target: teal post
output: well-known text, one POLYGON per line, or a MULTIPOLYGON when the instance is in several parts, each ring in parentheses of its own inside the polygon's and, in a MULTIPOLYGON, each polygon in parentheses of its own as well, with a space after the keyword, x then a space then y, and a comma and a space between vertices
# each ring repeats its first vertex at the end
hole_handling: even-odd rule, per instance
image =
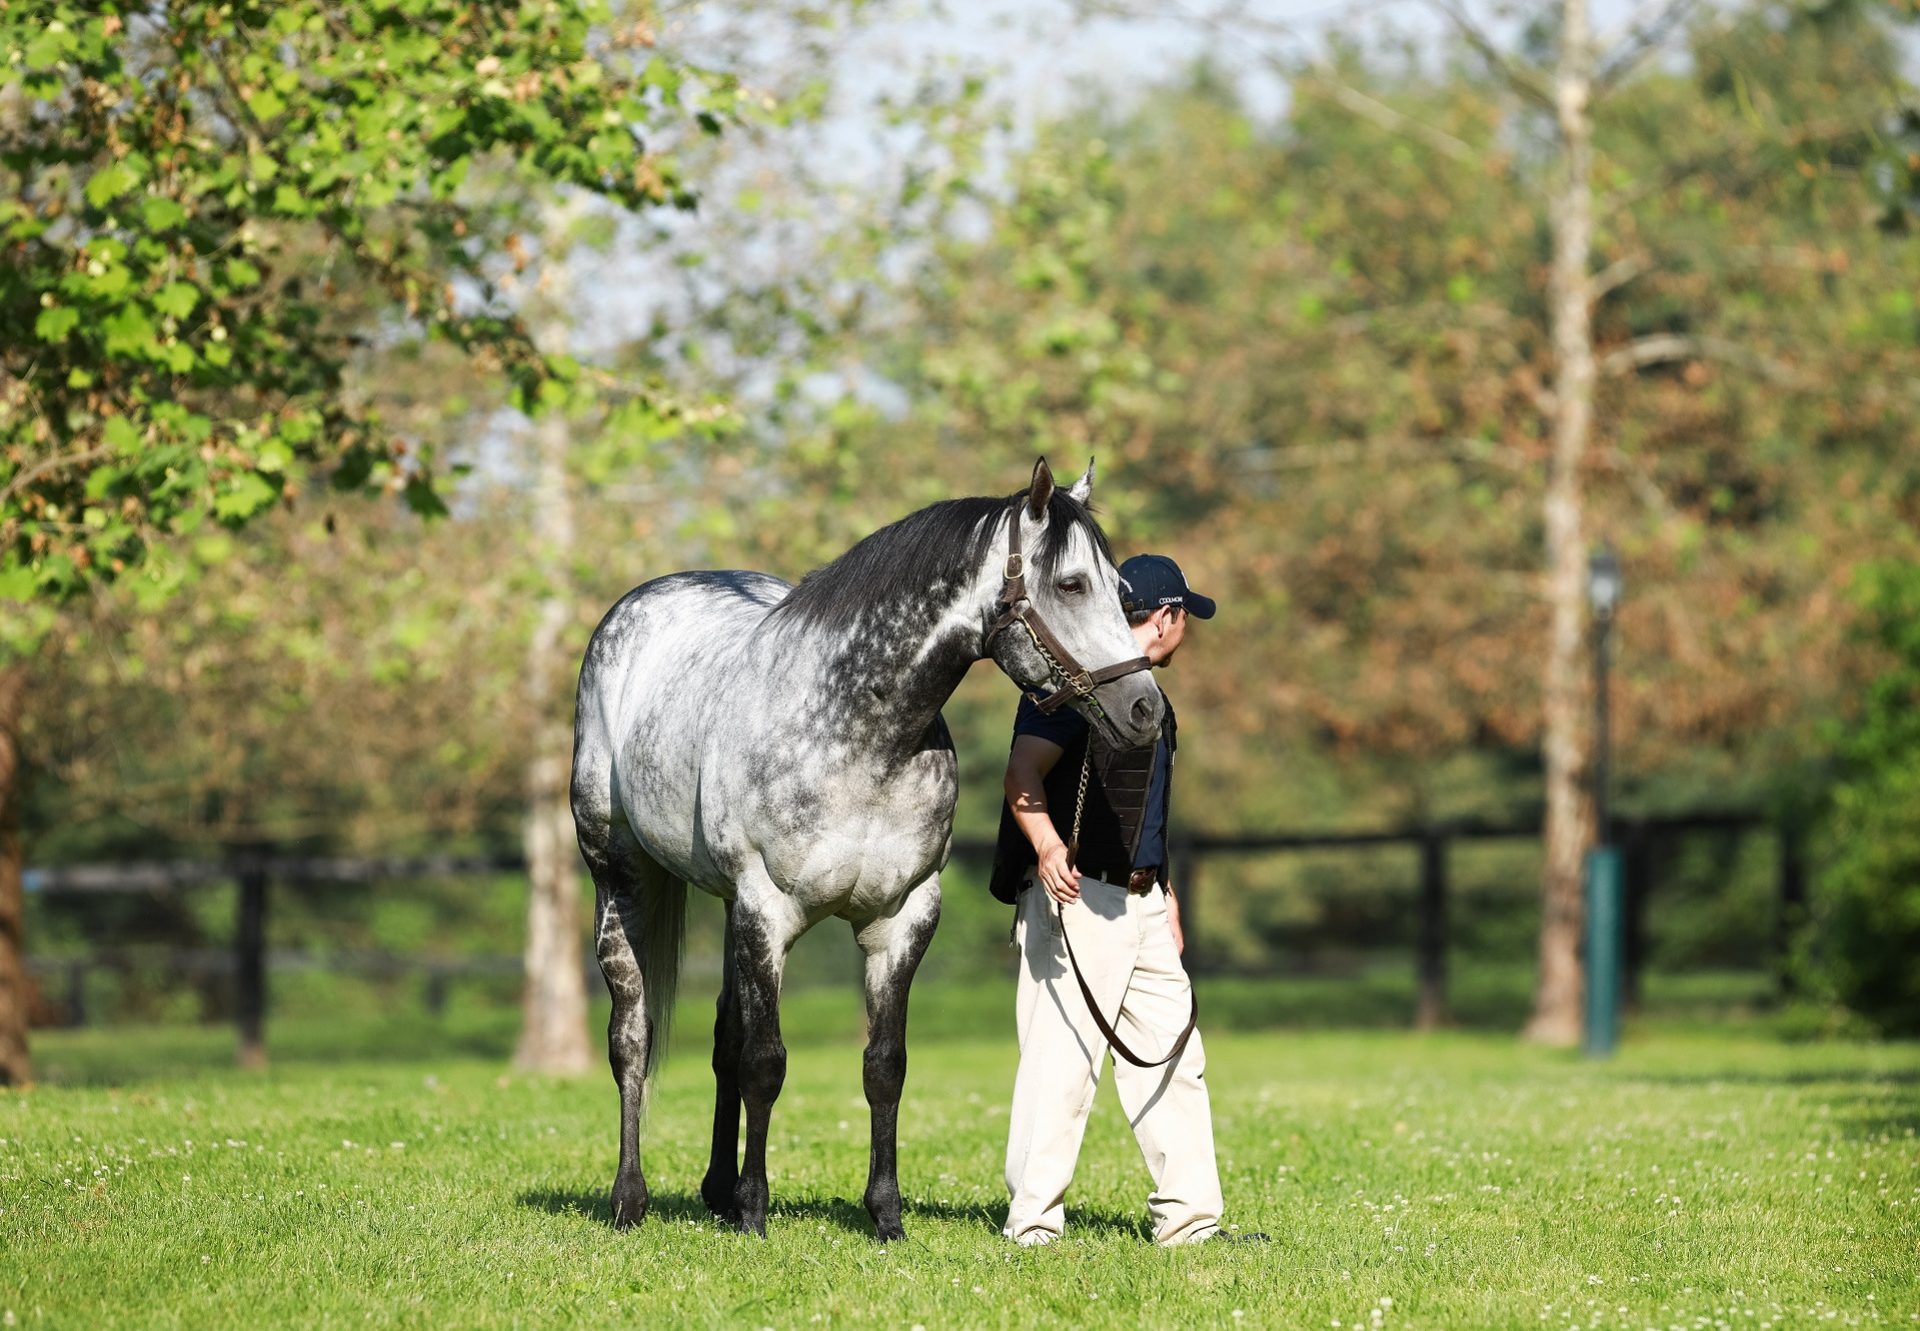
POLYGON ((1618 1041, 1623 946, 1624 898, 1620 852, 1611 845, 1599 845, 1589 852, 1586 869, 1586 969, 1585 1052, 1589 1057, 1604 1058, 1612 1053, 1618 1041))

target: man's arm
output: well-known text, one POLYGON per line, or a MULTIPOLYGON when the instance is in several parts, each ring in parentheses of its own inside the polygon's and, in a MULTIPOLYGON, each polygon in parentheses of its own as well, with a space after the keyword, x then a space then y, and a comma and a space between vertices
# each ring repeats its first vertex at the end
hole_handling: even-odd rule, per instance
POLYGON ((1047 739, 1025 734, 1015 736, 1004 782, 1006 798, 1017 825, 1035 849, 1039 880, 1052 899, 1063 904, 1078 899, 1080 874, 1069 861, 1066 845, 1057 832, 1050 817, 1043 780, 1064 752, 1061 746, 1047 739))

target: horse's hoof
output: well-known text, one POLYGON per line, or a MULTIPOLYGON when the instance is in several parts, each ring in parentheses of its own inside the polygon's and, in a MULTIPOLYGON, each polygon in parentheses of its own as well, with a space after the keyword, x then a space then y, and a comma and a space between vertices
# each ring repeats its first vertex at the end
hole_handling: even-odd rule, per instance
POLYGON ((734 1202, 740 1232, 764 1238, 766 1234, 766 1220, 769 1204, 768 1190, 765 1181, 742 1178, 735 1187, 734 1202))
POLYGON ((878 1188, 870 1188, 863 1201, 868 1212, 874 1223, 878 1241, 885 1243, 906 1238, 901 1218, 902 1206, 900 1194, 897 1187, 883 1185, 878 1188))
POLYGON ((649 1195, 644 1181, 639 1179, 629 1180, 623 1178, 615 1180, 610 1199, 613 1226, 617 1229, 627 1229, 639 1224, 644 1218, 649 1206, 649 1195))
POLYGON ((734 1191, 737 1180, 719 1180, 709 1176, 701 1185, 701 1197, 714 1217, 727 1224, 738 1226, 740 1215, 734 1200, 734 1191))

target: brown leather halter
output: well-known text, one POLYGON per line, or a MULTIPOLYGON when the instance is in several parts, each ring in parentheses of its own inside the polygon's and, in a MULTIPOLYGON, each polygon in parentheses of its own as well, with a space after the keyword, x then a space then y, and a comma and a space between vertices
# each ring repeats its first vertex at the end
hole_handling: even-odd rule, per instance
POLYGON ((1089 671, 1080 665, 1063 643, 1051 632, 1029 598, 1025 586, 1021 535, 1020 502, 1015 503, 1011 517, 1009 551, 1003 571, 1003 585, 998 605, 1002 611, 989 627, 984 644, 989 653, 997 636, 1015 623, 1025 630, 1049 668, 1048 684, 1057 686, 1053 692, 1040 696, 1041 684, 1027 687, 1041 713, 1049 715, 1076 698, 1089 704, 1097 714, 1105 715, 1094 694, 1098 686, 1151 667, 1151 660, 1143 655, 1089 671))

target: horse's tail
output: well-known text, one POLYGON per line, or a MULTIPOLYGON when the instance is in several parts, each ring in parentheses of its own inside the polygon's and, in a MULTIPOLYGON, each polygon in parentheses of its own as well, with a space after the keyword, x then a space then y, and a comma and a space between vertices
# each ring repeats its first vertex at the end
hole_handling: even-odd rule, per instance
POLYGON ((641 963, 644 1006, 650 1033, 647 1047, 646 1070, 649 1084, 669 1040, 682 955, 684 951, 687 892, 686 881, 666 873, 653 876, 639 896, 641 915, 641 963))

